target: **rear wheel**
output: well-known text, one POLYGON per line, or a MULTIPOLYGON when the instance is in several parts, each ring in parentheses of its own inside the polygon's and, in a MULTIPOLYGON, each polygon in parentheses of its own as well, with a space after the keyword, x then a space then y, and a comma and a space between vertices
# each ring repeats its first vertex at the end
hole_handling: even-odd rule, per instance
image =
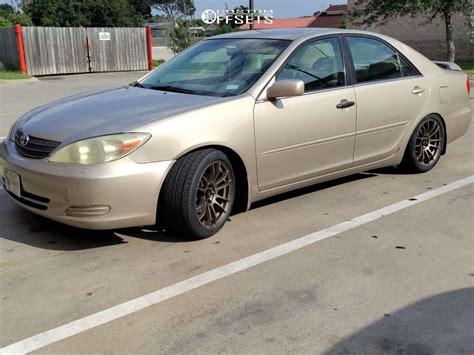
POLYGON ((429 115, 420 121, 413 133, 408 144, 401 166, 405 169, 411 172, 425 172, 430 170, 436 165, 440 158, 445 146, 445 131, 444 126, 440 118, 435 115, 429 115))
POLYGON ((215 149, 206 149, 191 153, 178 160, 172 168, 163 186, 162 217, 164 221, 165 229, 177 234, 194 239, 202 239, 212 236, 222 228, 231 212, 235 197, 235 182, 234 173, 230 161, 224 153, 215 149))

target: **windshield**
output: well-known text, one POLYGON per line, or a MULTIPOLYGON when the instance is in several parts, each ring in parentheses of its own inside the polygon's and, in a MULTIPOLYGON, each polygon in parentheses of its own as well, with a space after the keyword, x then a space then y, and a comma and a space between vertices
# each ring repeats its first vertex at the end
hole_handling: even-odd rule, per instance
POLYGON ((285 48, 289 45, 290 41, 282 40, 252 39, 217 39, 203 41, 178 55, 169 62, 162 65, 149 76, 140 82, 140 86, 145 88, 194 94, 225 97, 239 95, 246 91, 258 80, 285 48))

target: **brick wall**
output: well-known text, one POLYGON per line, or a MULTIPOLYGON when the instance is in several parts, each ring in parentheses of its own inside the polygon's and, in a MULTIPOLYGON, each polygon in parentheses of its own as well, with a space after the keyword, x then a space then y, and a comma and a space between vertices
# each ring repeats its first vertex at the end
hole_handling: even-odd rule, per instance
MULTIPOLYGON (((347 28, 362 29, 384 34, 395 38, 405 43, 419 51, 432 60, 446 60, 446 41, 445 26, 443 21, 439 19, 435 19, 431 24, 423 24, 427 20, 423 18, 401 17, 388 20, 386 24, 381 26, 358 26, 351 23, 347 23, 347 28)), ((454 37, 456 49, 456 60, 474 60, 474 36, 471 41, 466 24, 466 18, 459 15, 453 19, 454 25, 454 37)), ((353 8, 354 4, 356 0, 349 0, 348 5, 349 9, 353 8)))

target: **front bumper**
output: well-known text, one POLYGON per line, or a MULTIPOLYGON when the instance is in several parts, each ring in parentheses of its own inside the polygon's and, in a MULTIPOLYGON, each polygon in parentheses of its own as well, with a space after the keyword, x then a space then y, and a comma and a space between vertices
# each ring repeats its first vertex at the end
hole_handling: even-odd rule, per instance
POLYGON ((0 144, 0 178, 5 187, 5 173, 7 169, 20 176, 21 186, 21 197, 8 193, 15 202, 34 213, 65 224, 81 228, 92 229, 111 229, 149 225, 155 224, 159 192, 165 177, 174 161, 168 161, 138 164, 128 157, 109 163, 86 166, 67 164, 50 163, 44 160, 27 159, 18 154, 13 143, 7 140, 0 144))

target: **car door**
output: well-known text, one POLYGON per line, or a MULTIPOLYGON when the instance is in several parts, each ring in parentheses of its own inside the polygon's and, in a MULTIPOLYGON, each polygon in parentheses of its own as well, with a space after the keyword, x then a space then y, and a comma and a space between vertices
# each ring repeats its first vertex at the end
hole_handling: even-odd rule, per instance
POLYGON ((329 37, 307 43, 296 49, 291 58, 277 74, 274 80, 299 79, 305 81, 305 95, 274 100, 260 100, 256 103, 254 113, 258 179, 259 190, 262 191, 299 182, 336 171, 352 167, 356 122, 355 96, 353 87, 347 86, 343 56, 339 37, 329 37))
POLYGON ((349 35, 346 38, 355 72, 355 89, 357 100, 357 128, 354 158, 354 165, 362 165, 370 162, 382 160, 391 157, 401 148, 401 142, 408 132, 412 124, 420 114, 426 104, 429 92, 429 87, 427 79, 423 77, 409 61, 389 45, 374 37, 349 35))

